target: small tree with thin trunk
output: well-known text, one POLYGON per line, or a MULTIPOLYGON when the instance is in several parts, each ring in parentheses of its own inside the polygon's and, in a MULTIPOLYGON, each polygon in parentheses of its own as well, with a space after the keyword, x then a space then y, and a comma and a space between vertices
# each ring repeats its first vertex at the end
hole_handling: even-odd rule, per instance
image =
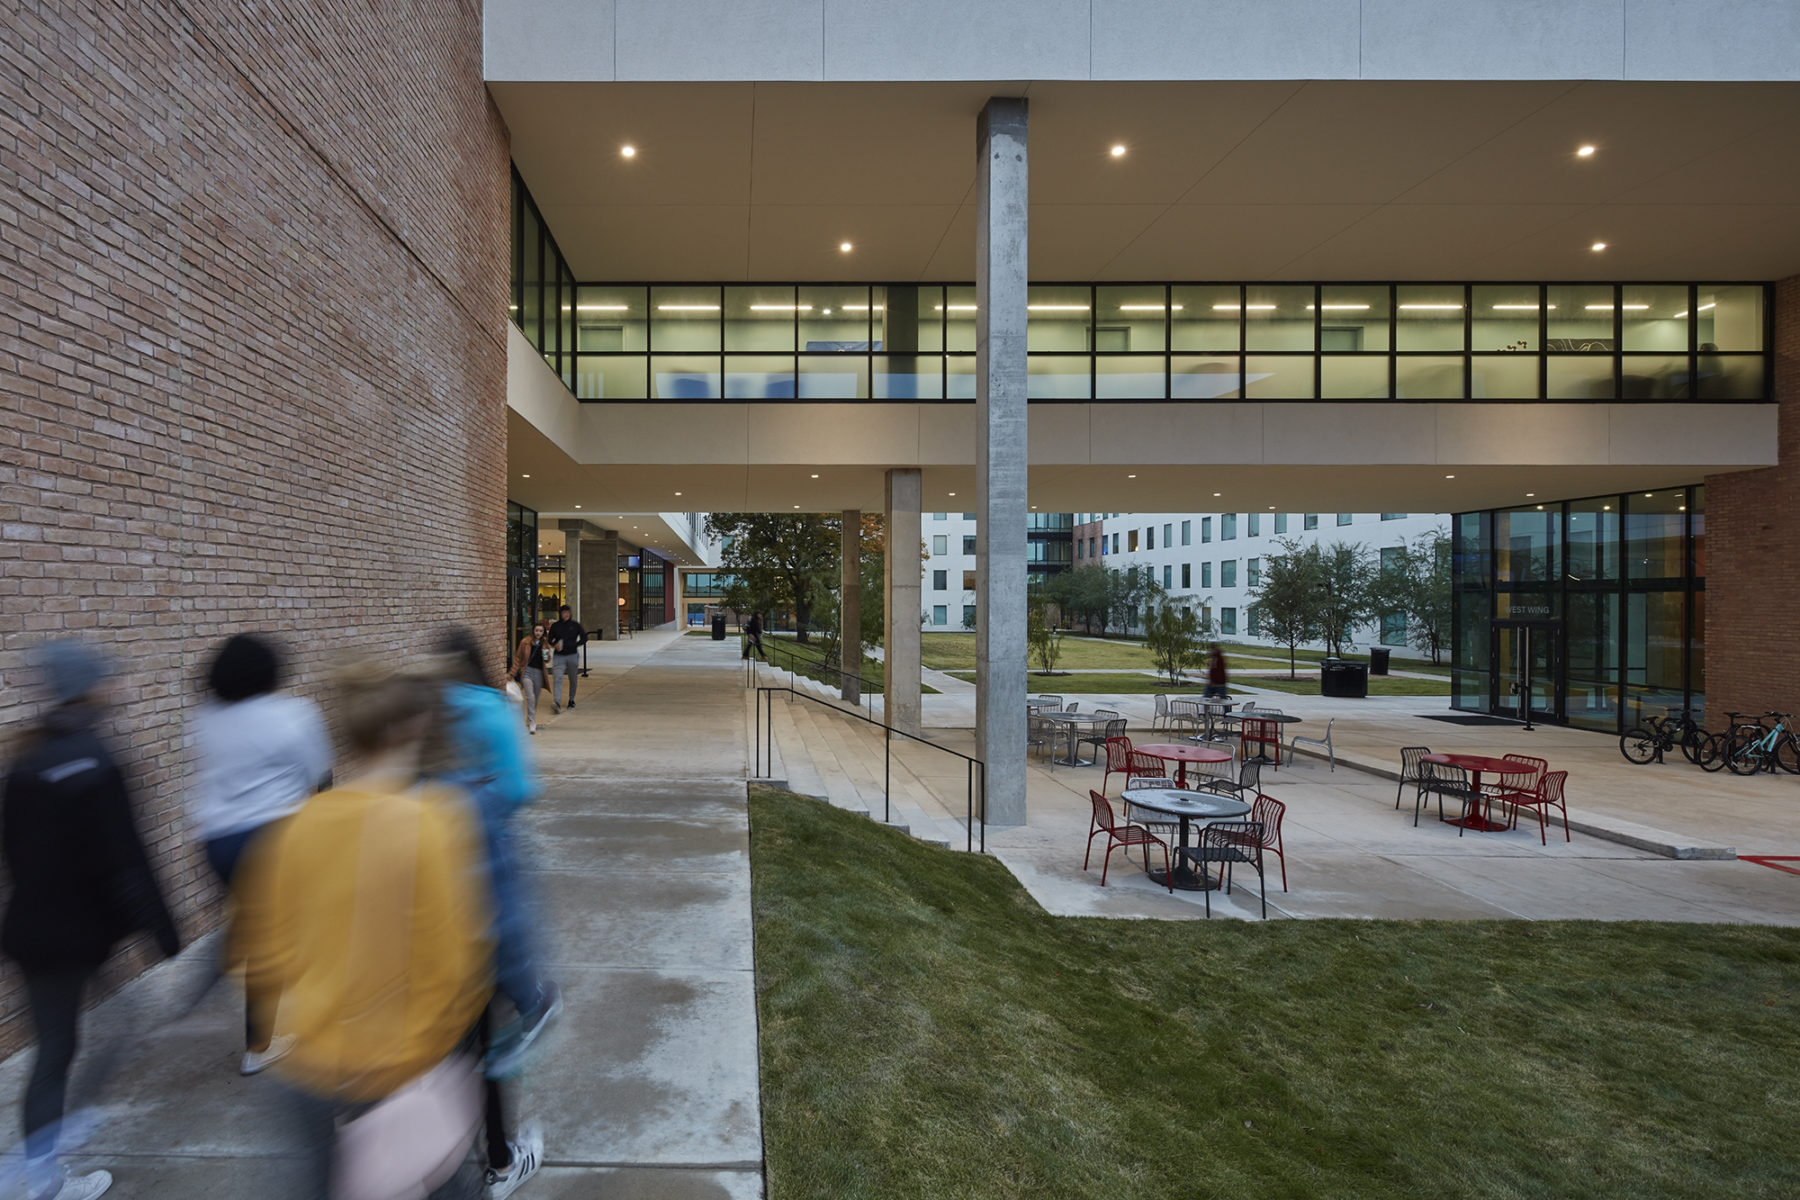
POLYGON ((1166 675, 1171 687, 1182 686, 1184 672, 1204 661, 1201 646, 1202 624, 1191 609, 1180 608, 1163 601, 1152 610, 1146 621, 1146 646, 1151 652, 1159 670, 1166 675))
POLYGON ((1043 674, 1048 675, 1053 673, 1060 654, 1062 633, 1048 618, 1045 604, 1040 602, 1030 605, 1027 616, 1028 623, 1027 634, 1031 656, 1037 660, 1043 674))
POLYGON ((1296 679, 1297 645, 1319 636, 1320 554, 1316 546, 1303 549, 1294 539, 1281 539, 1277 543, 1284 553, 1264 558, 1259 586, 1254 596, 1253 609, 1262 634, 1288 645, 1290 652, 1290 679, 1296 679))

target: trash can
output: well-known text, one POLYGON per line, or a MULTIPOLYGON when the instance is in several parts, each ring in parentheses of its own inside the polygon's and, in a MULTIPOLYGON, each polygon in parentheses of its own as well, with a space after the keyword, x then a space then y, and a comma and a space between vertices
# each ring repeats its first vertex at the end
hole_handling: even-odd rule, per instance
POLYGON ((1348 698, 1366 698, 1368 690, 1368 668, 1363 664, 1340 659, 1327 658, 1321 664, 1321 696, 1348 698))
POLYGON ((713 616, 712 623, 711 639, 715 641, 724 641, 726 637, 726 619, 722 613, 717 613, 713 616))
POLYGON ((1369 674, 1377 676, 1385 676, 1389 674, 1389 661, 1391 652, 1389 648, 1374 647, 1370 648, 1369 674))

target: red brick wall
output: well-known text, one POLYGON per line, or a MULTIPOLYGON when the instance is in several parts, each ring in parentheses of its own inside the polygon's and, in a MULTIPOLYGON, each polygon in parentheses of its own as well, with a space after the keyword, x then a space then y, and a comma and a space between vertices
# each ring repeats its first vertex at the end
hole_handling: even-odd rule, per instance
POLYGON ((1706 669, 1708 724, 1718 726, 1727 711, 1759 713, 1768 709, 1800 713, 1800 678, 1790 646, 1800 627, 1800 555, 1794 540, 1800 532, 1800 276, 1782 281, 1775 287, 1774 386, 1780 409, 1780 465, 1768 469, 1711 476, 1706 479, 1707 586, 1706 609, 1706 669))
MULTIPOLYGON (((336 652, 393 644, 451 619, 498 631, 504 623, 505 340, 508 182, 506 133, 482 85, 480 4, 441 0, 386 4, 95 1, 78 5, 22 0, 0 12, 0 729, 17 732, 37 714, 23 650, 48 634, 83 634, 105 647, 122 672, 112 730, 137 786, 141 823, 187 934, 207 929, 217 914, 210 880, 185 844, 183 724, 207 650, 230 631, 277 630, 291 647, 299 690, 315 695, 336 652)), ((0 983, 0 1050, 20 1043, 16 984, 0 983)))

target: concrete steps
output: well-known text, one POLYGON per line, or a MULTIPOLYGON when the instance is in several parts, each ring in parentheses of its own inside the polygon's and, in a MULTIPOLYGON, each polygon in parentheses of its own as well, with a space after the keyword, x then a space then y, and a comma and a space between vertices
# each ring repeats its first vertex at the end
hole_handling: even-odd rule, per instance
MULTIPOLYGON (((925 764, 939 753, 897 738, 884 762, 884 730, 850 714, 831 688, 809 681, 796 680, 796 689, 825 703, 778 695, 772 706, 777 776, 768 777, 798 793, 814 796, 841 808, 866 815, 928 843, 950 848, 964 848, 968 840, 962 813, 966 811, 966 788, 960 782, 954 804, 939 796, 922 775, 944 775, 952 758, 928 768, 925 764), (845 715, 835 715, 833 709, 845 709, 845 715)), ((747 701, 746 717, 753 730, 752 701, 747 701)))

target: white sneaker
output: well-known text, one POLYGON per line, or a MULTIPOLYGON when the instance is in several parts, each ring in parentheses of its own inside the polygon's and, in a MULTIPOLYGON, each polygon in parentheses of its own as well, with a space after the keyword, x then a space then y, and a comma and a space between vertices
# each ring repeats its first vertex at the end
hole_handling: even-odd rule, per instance
POLYGON ((485 1175, 491 1200, 504 1200, 531 1178, 541 1166, 543 1153, 543 1137, 541 1128, 534 1123, 526 1123, 518 1132, 516 1139, 508 1142, 513 1160, 503 1172, 490 1168, 485 1175))
POLYGON ((292 1035, 277 1035, 271 1039, 269 1046, 261 1051, 246 1051, 241 1061, 239 1073, 243 1076, 252 1076, 260 1073, 274 1063, 285 1057, 291 1051, 295 1040, 292 1035))
POLYGON ((534 735, 538 732, 535 720, 528 722, 528 729, 530 734, 534 735))
POLYGON ((83 1175, 70 1175, 65 1173, 60 1183, 54 1190, 36 1193, 35 1200, 95 1200, 111 1187, 113 1178, 107 1170, 97 1170, 83 1175))

